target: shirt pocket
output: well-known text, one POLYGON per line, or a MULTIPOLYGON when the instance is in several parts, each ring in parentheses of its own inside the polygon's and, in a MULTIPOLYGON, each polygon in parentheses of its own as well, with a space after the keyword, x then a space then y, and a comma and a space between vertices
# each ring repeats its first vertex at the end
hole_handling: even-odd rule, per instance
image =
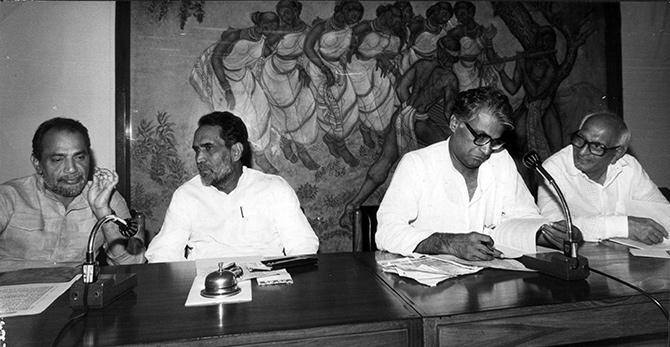
POLYGON ((44 230, 44 222, 42 216, 37 214, 32 214, 17 212, 12 217, 8 225, 7 230, 12 230, 28 232, 40 232, 44 230))

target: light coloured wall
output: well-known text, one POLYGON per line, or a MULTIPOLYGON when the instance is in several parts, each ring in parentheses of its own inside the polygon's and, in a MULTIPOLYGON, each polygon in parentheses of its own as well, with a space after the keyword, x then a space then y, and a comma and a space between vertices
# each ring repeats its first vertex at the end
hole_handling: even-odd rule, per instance
POLYGON ((632 132, 632 151, 658 186, 670 186, 670 4, 666 2, 622 2, 621 6, 622 28, 622 49, 624 118, 632 132))
POLYGON ((0 2, 0 182, 35 172, 30 163, 31 141, 34 132, 38 125, 45 120, 57 116, 65 116, 80 120, 89 130, 98 165, 115 168, 114 112, 114 20, 115 6, 113 2, 0 2))

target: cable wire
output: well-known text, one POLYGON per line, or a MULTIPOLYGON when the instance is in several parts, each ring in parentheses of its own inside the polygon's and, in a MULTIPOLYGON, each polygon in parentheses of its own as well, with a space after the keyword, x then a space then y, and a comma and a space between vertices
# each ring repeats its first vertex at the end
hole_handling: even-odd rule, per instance
POLYGON ((84 308, 83 312, 78 313, 77 315, 71 316, 64 326, 63 326, 54 340, 51 347, 57 347, 61 341, 67 330, 71 327, 79 320, 83 318, 87 315, 88 311, 88 303, 87 301, 89 285, 88 283, 84 283, 84 289, 83 300, 84 308))
POLYGON ((595 269, 593 268, 589 268, 590 271, 594 272, 619 282, 631 288, 632 288, 641 293, 651 300, 662 312, 666 320, 670 320, 668 312, 664 307, 658 300, 642 289, 632 284, 620 279, 616 277, 595 269))

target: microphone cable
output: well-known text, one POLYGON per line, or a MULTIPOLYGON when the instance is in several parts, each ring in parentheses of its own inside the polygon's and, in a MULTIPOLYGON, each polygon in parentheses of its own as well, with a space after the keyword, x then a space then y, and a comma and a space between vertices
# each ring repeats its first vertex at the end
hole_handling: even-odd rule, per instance
POLYGON ((51 347, 57 347, 61 341, 64 336, 66 331, 71 327, 75 325, 78 321, 86 316, 88 312, 88 294, 89 284, 84 282, 84 290, 83 299, 84 307, 84 311, 70 317, 66 323, 60 330, 53 342, 51 347))
POLYGON ((589 266, 590 271, 597 273, 605 277, 612 279, 633 289, 639 292, 645 296, 653 302, 662 312, 666 320, 670 321, 668 312, 662 304, 658 300, 642 289, 634 285, 616 277, 595 269, 589 266))

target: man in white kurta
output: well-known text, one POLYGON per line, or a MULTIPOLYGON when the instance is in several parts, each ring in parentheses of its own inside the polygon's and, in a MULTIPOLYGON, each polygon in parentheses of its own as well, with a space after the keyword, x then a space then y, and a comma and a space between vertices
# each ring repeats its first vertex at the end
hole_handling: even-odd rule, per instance
POLYGON ((456 98, 450 123, 451 137, 444 141, 407 154, 400 161, 378 211, 378 230, 376 234, 376 244, 380 249, 406 255, 414 252, 425 253, 446 253, 472 260, 488 260, 501 255, 494 245, 526 253, 535 253, 536 242, 547 243, 542 233, 538 234, 540 228, 558 238, 564 238, 565 234, 559 225, 554 225, 540 215, 531 195, 517 171, 514 161, 502 147, 501 134, 512 126, 508 116, 511 110, 507 98, 497 90, 490 88, 479 88, 459 93, 456 98))
MULTIPOLYGON (((608 113, 596 113, 587 118, 572 139, 573 144, 568 145, 545 161, 542 165, 550 174, 561 189, 567 201, 575 224, 582 230, 585 241, 595 241, 615 237, 626 237, 650 244, 658 243, 667 240, 667 225, 670 221, 670 205, 635 158, 625 153, 628 146, 630 135, 622 120, 618 116, 608 113), (597 153, 603 152, 602 156, 594 155, 588 147, 593 147, 597 153), (598 144, 604 146, 598 150, 598 144)), ((543 215, 549 218, 561 218, 562 212, 556 196, 552 188, 546 182, 538 187, 538 205, 543 215)))
POLYGON ((149 245, 146 255, 149 262, 162 262, 208 258, 254 256, 279 256, 317 253, 319 244, 318 239, 301 210, 299 200, 290 185, 282 178, 242 166, 240 162, 244 152, 249 150, 245 128, 241 120, 228 112, 215 112, 201 118, 193 145, 200 174, 184 184, 175 191, 161 230, 149 245), (231 127, 237 127, 235 131, 223 130, 231 127))

